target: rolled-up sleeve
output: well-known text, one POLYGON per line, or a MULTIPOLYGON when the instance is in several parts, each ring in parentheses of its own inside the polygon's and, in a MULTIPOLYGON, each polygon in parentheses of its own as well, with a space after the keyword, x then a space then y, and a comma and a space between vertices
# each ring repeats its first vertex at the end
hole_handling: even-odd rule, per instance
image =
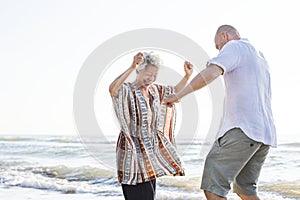
POLYGON ((209 64, 214 64, 219 66, 220 67, 224 70, 224 74, 233 70, 237 67, 240 62, 240 54, 238 50, 238 46, 236 45, 235 41, 230 41, 223 47, 217 56, 211 59, 207 62, 207 66, 211 65, 209 64))

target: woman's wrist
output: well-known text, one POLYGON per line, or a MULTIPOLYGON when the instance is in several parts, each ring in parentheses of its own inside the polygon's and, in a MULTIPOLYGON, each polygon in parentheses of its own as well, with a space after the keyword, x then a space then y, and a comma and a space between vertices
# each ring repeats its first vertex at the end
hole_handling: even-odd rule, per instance
POLYGON ((190 77, 191 76, 186 74, 184 77, 184 79, 189 80, 190 77))
POLYGON ((136 69, 136 63, 132 63, 130 67, 131 71, 132 70, 136 69))

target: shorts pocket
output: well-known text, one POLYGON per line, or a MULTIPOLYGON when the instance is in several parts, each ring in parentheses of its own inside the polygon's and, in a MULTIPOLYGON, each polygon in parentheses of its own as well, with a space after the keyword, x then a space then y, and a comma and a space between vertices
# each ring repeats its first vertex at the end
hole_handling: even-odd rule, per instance
POLYGON ((222 136, 217 139, 217 143, 220 148, 221 146, 222 141, 221 141, 225 135, 222 136))

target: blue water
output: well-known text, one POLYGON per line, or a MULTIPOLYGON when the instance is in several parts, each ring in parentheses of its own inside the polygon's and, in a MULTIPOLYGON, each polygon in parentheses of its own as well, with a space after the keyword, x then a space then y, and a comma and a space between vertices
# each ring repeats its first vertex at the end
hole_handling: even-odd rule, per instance
MULTIPOLYGON (((89 140, 80 138, 75 136, 0 136, 0 199, 48 199, 52 198, 63 199, 123 199, 121 189, 116 177, 115 168, 115 142, 116 138, 93 138, 89 140), (27 195, 23 196, 17 195, 25 192, 27 195)), ((300 199, 300 142, 282 142, 276 149, 272 149, 265 163, 260 179, 259 188, 262 199, 300 199)), ((184 199, 188 200, 193 199, 204 199, 204 194, 199 188, 204 158, 208 144, 198 138, 192 141, 177 140, 177 148, 186 169, 186 177, 163 177, 158 179, 157 186, 157 199, 184 199)), ((228 199, 238 199, 234 194, 230 193, 228 199)))

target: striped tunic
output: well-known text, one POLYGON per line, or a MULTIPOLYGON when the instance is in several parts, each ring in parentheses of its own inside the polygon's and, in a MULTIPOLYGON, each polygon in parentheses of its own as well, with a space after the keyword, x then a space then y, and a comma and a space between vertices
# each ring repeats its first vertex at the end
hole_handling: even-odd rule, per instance
POLYGON ((151 180, 166 175, 184 175, 184 171, 176 151, 175 143, 174 139, 175 113, 174 107, 168 107, 163 103, 166 97, 174 91, 173 87, 167 87, 154 84, 149 87, 150 98, 148 103, 137 86, 131 83, 124 83, 119 90, 117 96, 112 98, 113 103, 116 115, 118 119, 121 129, 117 143, 116 149, 117 169, 119 183, 133 185, 151 180))

